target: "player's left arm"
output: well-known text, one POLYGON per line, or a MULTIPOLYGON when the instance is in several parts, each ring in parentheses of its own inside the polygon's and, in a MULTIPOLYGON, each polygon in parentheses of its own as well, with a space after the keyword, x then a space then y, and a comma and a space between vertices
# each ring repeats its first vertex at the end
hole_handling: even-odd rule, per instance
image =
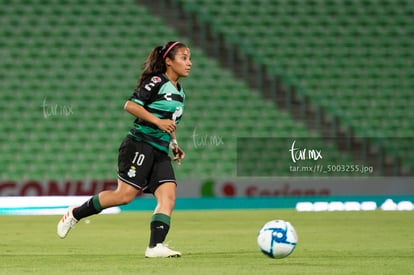
POLYGON ((184 159, 185 157, 185 153, 179 146, 177 140, 175 131, 174 131, 170 133, 171 138, 170 147, 172 151, 174 156, 173 160, 176 161, 177 161, 178 164, 181 164, 181 159, 184 159))

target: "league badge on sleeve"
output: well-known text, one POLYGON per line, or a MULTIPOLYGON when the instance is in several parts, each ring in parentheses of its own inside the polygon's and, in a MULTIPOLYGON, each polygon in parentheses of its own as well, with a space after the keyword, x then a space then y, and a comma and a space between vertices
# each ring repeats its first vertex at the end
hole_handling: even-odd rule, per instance
POLYGON ((158 83, 162 81, 162 79, 158 76, 154 76, 151 78, 151 82, 156 83, 158 83))

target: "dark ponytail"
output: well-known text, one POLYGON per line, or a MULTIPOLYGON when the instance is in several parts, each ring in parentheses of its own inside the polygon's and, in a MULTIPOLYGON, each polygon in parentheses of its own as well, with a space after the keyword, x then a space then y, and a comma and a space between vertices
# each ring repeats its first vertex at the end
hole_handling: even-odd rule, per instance
POLYGON ((186 45, 180 42, 176 41, 171 41, 166 43, 166 44, 162 46, 158 46, 152 49, 143 65, 143 72, 140 77, 138 81, 137 86, 138 87, 142 84, 143 80, 154 74, 161 74, 166 72, 166 68, 165 59, 168 57, 172 59, 175 55, 176 49, 182 47, 186 47, 186 45))
POLYGON ((163 58, 162 57, 162 50, 163 46, 158 46, 152 49, 152 50, 147 57, 146 60, 143 65, 143 71, 138 81, 137 86, 137 87, 141 85, 143 81, 143 80, 154 74, 163 73, 166 71, 166 66, 163 58))

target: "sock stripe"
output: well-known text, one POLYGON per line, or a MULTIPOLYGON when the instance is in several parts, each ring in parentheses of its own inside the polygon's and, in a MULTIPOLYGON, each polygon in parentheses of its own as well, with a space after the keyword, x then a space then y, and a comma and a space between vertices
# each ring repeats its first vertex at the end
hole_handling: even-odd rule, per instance
POLYGON ((93 196, 92 201, 93 205, 97 211, 99 211, 103 210, 103 208, 100 203, 99 200, 99 195, 97 194, 98 195, 93 196))
POLYGON ((170 226, 170 222, 171 220, 170 216, 167 215, 162 213, 157 213, 153 215, 151 219, 151 222, 155 221, 159 221, 164 223, 168 225, 169 226, 170 226))

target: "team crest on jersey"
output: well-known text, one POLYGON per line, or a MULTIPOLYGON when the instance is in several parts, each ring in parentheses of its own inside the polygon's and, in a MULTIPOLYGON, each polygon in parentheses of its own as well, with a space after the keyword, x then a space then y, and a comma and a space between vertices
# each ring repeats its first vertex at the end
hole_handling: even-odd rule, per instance
POLYGON ((131 166, 128 172, 128 176, 131 178, 135 177, 136 175, 136 168, 133 166, 131 166))
POLYGON ((162 82, 161 81, 162 79, 161 78, 157 76, 153 76, 151 79, 151 82, 156 83, 162 82))

